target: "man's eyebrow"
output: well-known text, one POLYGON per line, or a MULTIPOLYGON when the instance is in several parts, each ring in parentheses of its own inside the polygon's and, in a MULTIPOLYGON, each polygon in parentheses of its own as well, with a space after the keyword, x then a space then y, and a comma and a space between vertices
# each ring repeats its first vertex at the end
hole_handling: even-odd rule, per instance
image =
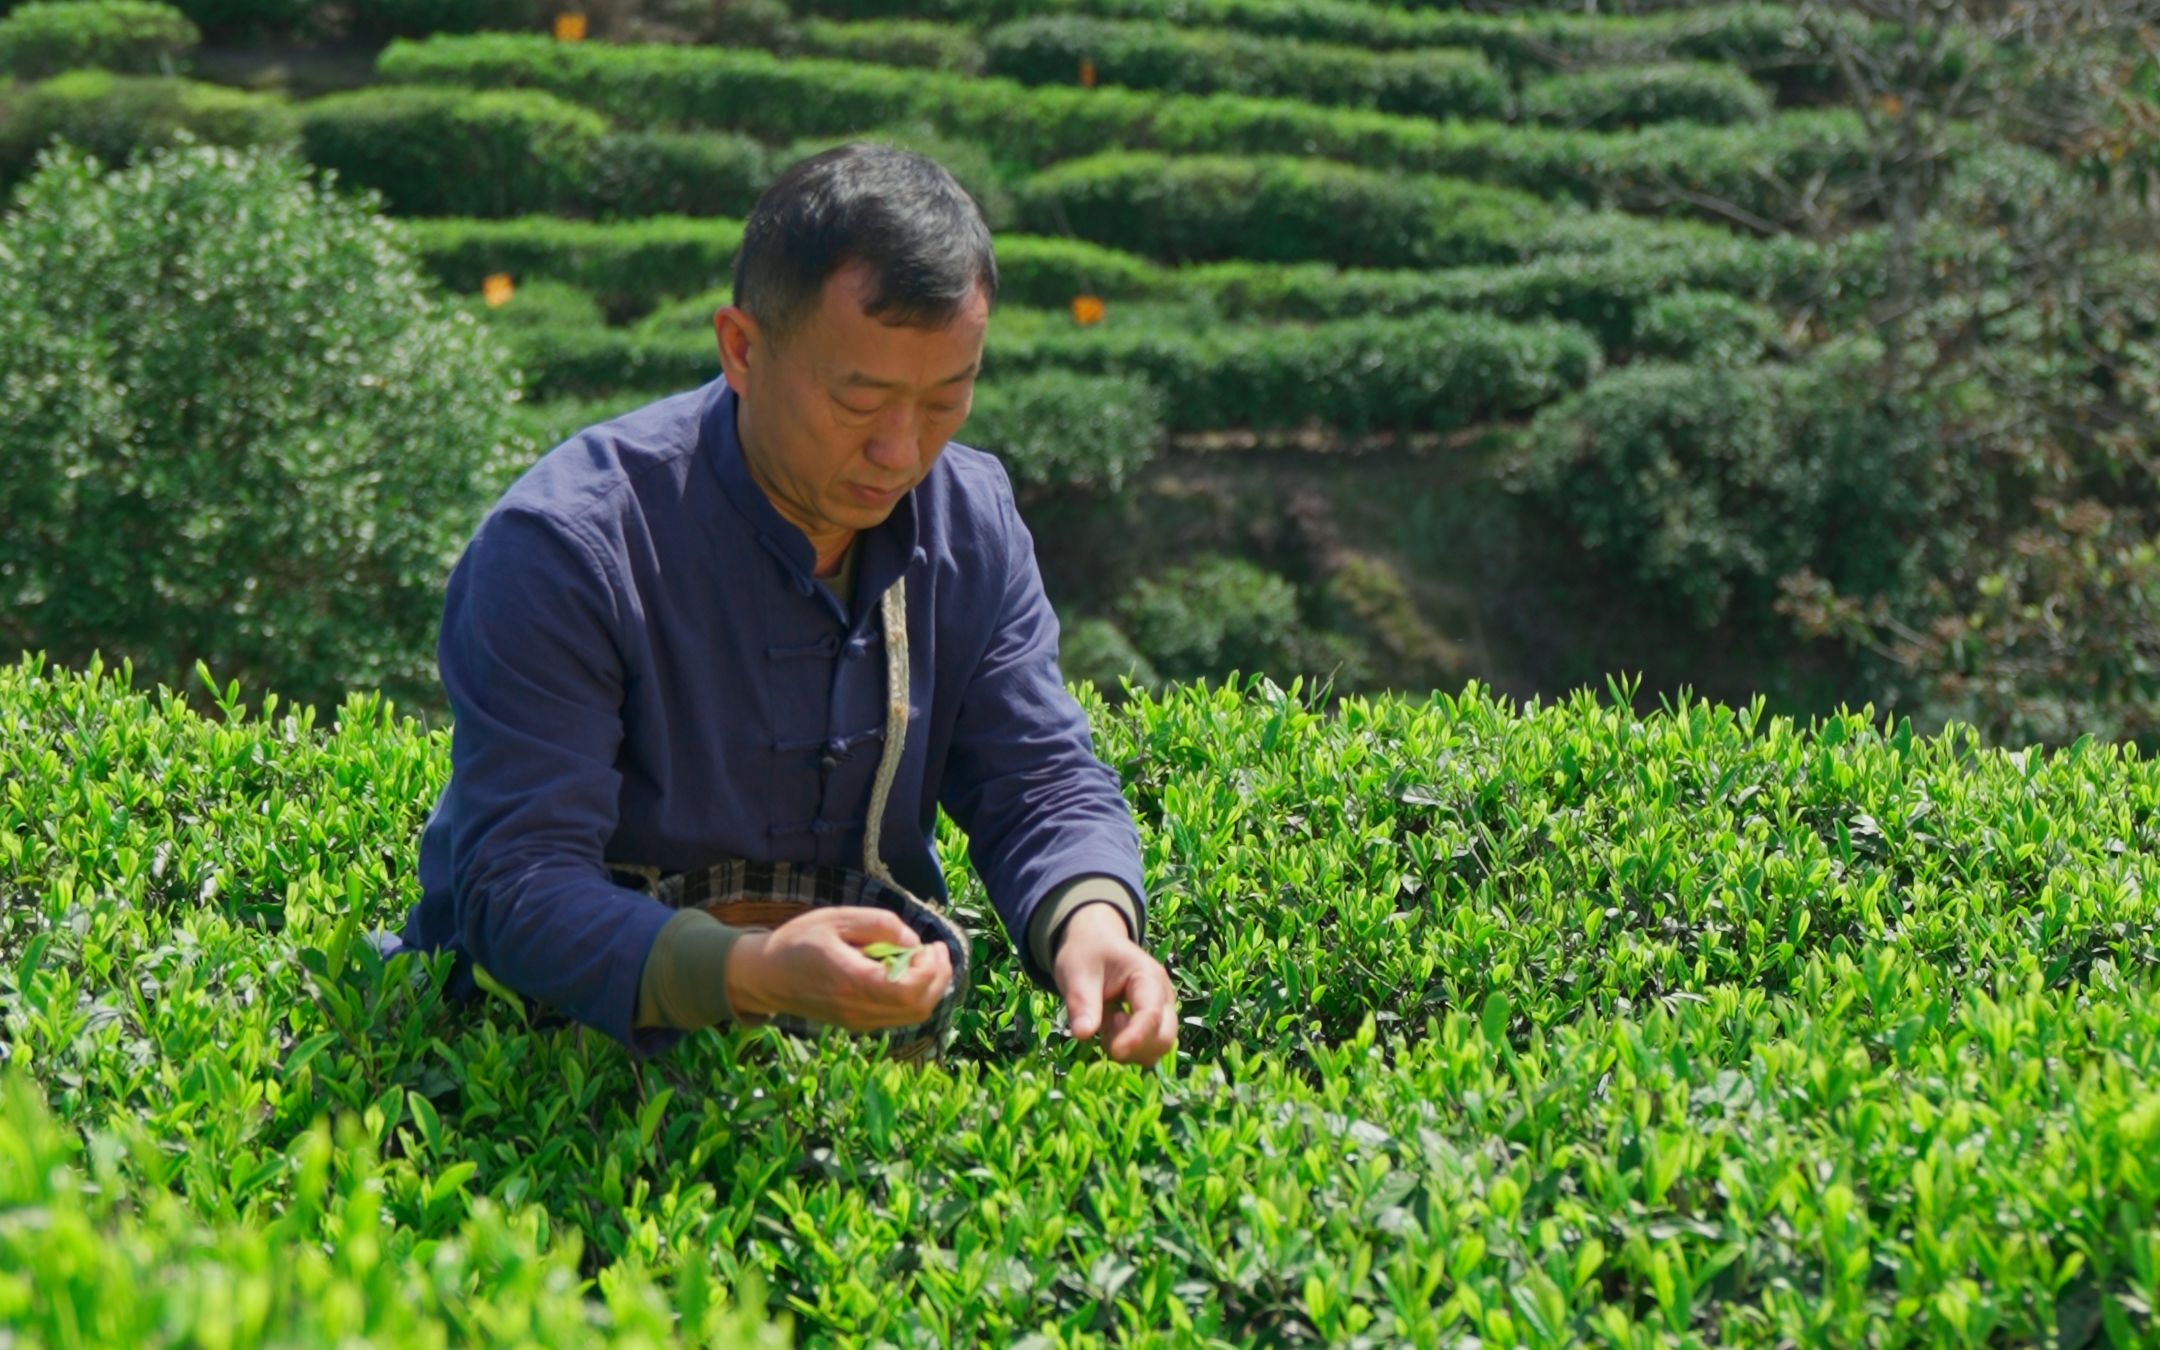
MULTIPOLYGON (((840 379, 841 384, 850 387, 885 389, 901 387, 899 382, 881 381, 860 372, 851 372, 840 379)), ((976 374, 979 367, 978 362, 939 382, 938 387, 963 382, 976 374)))

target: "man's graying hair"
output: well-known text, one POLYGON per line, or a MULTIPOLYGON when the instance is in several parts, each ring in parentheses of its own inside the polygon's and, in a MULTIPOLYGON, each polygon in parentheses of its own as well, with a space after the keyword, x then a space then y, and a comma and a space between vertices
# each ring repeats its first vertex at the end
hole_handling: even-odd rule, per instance
POLYGON ((793 164, 763 192, 747 221, 733 276, 733 303, 750 314, 776 346, 817 306, 827 278, 851 262, 867 263, 873 277, 865 313, 888 324, 935 330, 949 324, 980 285, 994 306, 999 282, 990 233, 974 201, 945 168, 926 156, 881 144, 853 141, 793 164))

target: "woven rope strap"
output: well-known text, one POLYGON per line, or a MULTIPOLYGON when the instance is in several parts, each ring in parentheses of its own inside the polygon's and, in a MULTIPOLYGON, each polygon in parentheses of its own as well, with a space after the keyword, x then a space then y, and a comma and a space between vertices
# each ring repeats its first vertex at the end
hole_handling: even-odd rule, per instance
POLYGON ((881 599, 881 617, 887 653, 887 724, 882 753, 869 805, 864 844, 864 871, 916 903, 942 914, 938 905, 913 894, 895 879, 882 860, 879 845, 882 821, 904 749, 909 718, 910 671, 906 627, 905 575, 895 580, 881 599))

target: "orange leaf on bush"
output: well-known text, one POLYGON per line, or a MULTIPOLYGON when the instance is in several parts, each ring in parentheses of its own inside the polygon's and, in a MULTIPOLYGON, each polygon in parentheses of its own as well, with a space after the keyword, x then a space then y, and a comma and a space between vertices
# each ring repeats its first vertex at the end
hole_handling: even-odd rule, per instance
POLYGON ((578 42, 584 40, 587 34, 587 20, 584 14, 576 12, 565 12, 557 16, 554 21, 554 35, 557 40, 564 42, 578 42))
POLYGON ((1100 298, 1089 295, 1082 295, 1074 298, 1071 303, 1071 309, 1075 322, 1082 326, 1088 326, 1101 322, 1107 309, 1100 298))
POLYGON ((483 285, 483 295, 486 302, 490 307, 499 307, 510 300, 514 292, 514 286, 511 276, 505 273, 495 273, 485 278, 483 285))

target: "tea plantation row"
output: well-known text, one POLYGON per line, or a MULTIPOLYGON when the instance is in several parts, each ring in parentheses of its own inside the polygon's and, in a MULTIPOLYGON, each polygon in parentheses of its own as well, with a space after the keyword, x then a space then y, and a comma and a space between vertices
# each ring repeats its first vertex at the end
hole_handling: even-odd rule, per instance
POLYGON ((35 1084, 60 1138, 14 1087, 0 1141, 0 1244, 44 1224, 67 1240, 0 1288, 5 1318, 61 1341, 82 1326, 174 1341, 217 1309, 254 1310, 231 1344, 264 1344, 283 1327, 401 1330, 439 1316, 455 1336, 558 1339, 566 1260, 595 1280, 591 1331, 628 1341, 731 1336, 713 1280, 789 1319, 809 1343, 1266 1344, 1304 1335, 1343 1345, 2151 1344, 2160 1297, 2160 776, 2133 751, 2085 742, 2053 755, 2001 753, 1848 714, 1805 729, 1747 708, 1684 703, 1644 719, 1587 695, 1516 709, 1483 693, 1343 703, 1326 717, 1274 687, 1186 688, 1112 709, 1081 693, 1140 823, 1155 938, 1187 1015, 1179 1054, 1144 1073, 1061 1039, 1054 1002, 1025 985, 950 827, 942 851, 982 959, 947 1065, 913 1071, 833 1037, 804 1046, 764 1031, 705 1034, 650 1062, 498 998, 444 1007, 442 959, 379 961, 361 935, 411 902, 411 845, 447 769, 447 738, 355 697, 332 728, 224 690, 212 719, 98 669, 69 673, 30 660, 0 673, 0 996, 10 1074, 35 1084), (199 1321, 94 1321, 101 1294, 146 1277, 199 1321))

